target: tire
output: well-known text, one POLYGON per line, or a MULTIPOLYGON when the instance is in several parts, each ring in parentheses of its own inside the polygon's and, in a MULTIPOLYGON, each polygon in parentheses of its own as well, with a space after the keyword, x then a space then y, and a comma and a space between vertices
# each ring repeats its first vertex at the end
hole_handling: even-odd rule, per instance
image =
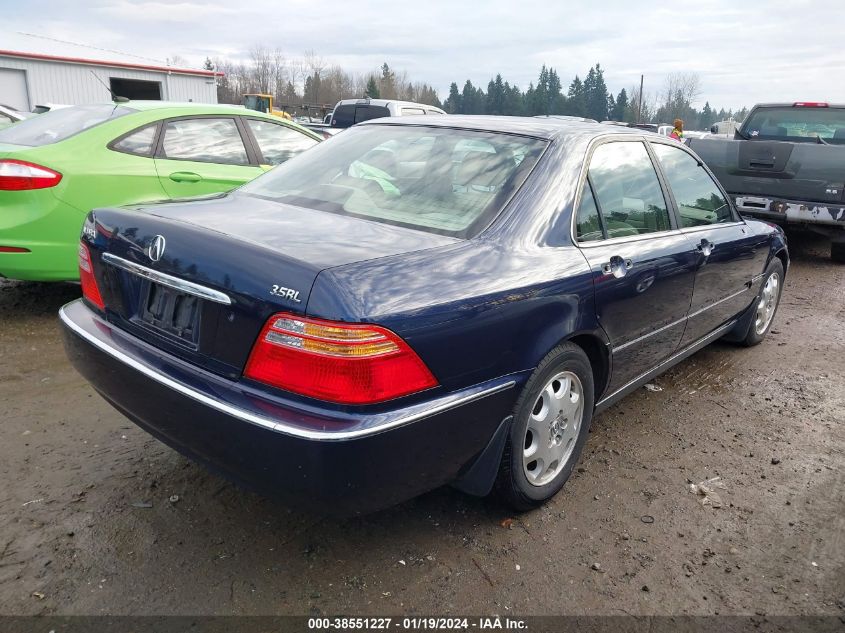
POLYGON ((837 241, 831 242, 831 247, 830 256, 832 261, 840 263, 845 263, 845 242, 837 241))
POLYGON ((569 478, 582 450, 588 435, 594 407, 594 381, 590 362, 581 348, 572 343, 563 343, 551 351, 541 362, 528 381, 515 405, 512 422, 495 485, 499 497, 513 509, 521 512, 540 506, 557 494, 569 478))
POLYGON ((759 344, 765 337, 771 327, 779 304, 782 292, 784 279, 784 270, 782 262, 777 258, 773 258, 765 272, 760 291, 755 299, 754 307, 755 313, 750 322, 745 338, 740 341, 742 345, 749 347, 759 344))

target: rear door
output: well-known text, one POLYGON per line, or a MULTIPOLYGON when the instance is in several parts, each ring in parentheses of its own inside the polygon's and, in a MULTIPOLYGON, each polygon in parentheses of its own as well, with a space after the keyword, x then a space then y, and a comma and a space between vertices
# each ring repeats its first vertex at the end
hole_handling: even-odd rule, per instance
POLYGON ((595 148, 589 160, 588 176, 583 188, 575 221, 575 237, 593 272, 597 317, 612 344, 612 375, 609 394, 660 364, 677 350, 682 338, 693 291, 697 252, 676 226, 652 160, 643 141, 635 139, 604 142, 595 148))
POLYGON ((251 145, 246 143, 237 117, 186 117, 162 121, 162 129, 155 160, 156 169, 163 188, 172 199, 229 191, 263 173, 251 145))
POLYGON ((682 347, 702 337, 734 317, 747 307, 753 299, 752 283, 763 271, 768 253, 766 237, 757 235, 740 219, 717 184, 696 156, 680 145, 653 141, 651 145, 668 184, 681 231, 695 249, 697 270, 689 320, 681 343, 682 347))

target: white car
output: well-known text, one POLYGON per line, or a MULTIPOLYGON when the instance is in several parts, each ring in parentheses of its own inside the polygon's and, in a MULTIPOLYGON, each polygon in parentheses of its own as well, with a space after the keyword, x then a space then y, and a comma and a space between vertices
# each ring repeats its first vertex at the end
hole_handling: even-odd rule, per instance
POLYGON ((332 112, 330 126, 334 128, 347 128, 357 123, 371 119, 394 116, 429 115, 443 115, 448 114, 441 109, 430 105, 404 101, 379 99, 346 99, 338 102, 332 112))

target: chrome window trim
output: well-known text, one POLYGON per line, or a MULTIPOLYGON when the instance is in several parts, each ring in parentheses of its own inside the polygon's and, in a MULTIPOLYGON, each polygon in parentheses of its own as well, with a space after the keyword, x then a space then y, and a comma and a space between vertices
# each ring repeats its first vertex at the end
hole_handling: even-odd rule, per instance
POLYGON ((578 211, 589 171, 589 162, 595 149, 601 145, 614 142, 640 142, 649 154, 650 159, 670 216, 670 223, 674 222, 674 215, 671 208, 671 201, 666 199, 666 191, 657 166, 651 156, 648 145, 649 139, 640 134, 607 134, 595 137, 587 147, 577 182, 577 188, 570 215, 570 239, 573 245, 578 248, 587 248, 620 243, 627 241, 635 241, 681 233, 677 226, 667 230, 641 234, 634 236, 627 236, 582 242, 577 239, 576 223, 578 211))
POLYGON ((59 316, 63 323, 76 334, 95 347, 153 380, 183 395, 220 412, 242 421, 257 425, 272 431, 298 438, 319 441, 335 441, 359 438, 373 435, 404 426, 509 389, 517 385, 514 380, 447 402, 429 408, 391 421, 368 428, 349 431, 332 431, 310 430, 279 422, 274 420, 214 399, 199 391, 182 384, 148 366, 90 334, 67 317, 64 305, 59 311, 59 316))
POLYGON ((102 260, 107 263, 131 273, 145 278, 157 283, 200 298, 225 305, 232 305, 232 300, 228 295, 222 292, 140 265, 109 253, 103 253, 102 260))
POLYGON ((680 235, 681 231, 677 229, 669 229, 671 230, 639 234, 639 235, 617 237, 599 240, 594 240, 586 242, 575 242, 577 247, 586 249, 595 248, 602 246, 627 243, 628 242, 635 242, 676 235, 680 235))

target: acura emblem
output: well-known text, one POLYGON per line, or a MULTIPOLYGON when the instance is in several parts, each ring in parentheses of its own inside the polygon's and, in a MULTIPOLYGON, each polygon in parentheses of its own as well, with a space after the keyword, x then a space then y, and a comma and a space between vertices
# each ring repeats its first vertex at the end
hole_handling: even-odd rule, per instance
POLYGON ((155 262, 159 261, 165 251, 166 241, 162 235, 156 235, 151 242, 147 250, 147 254, 151 261, 155 262))

